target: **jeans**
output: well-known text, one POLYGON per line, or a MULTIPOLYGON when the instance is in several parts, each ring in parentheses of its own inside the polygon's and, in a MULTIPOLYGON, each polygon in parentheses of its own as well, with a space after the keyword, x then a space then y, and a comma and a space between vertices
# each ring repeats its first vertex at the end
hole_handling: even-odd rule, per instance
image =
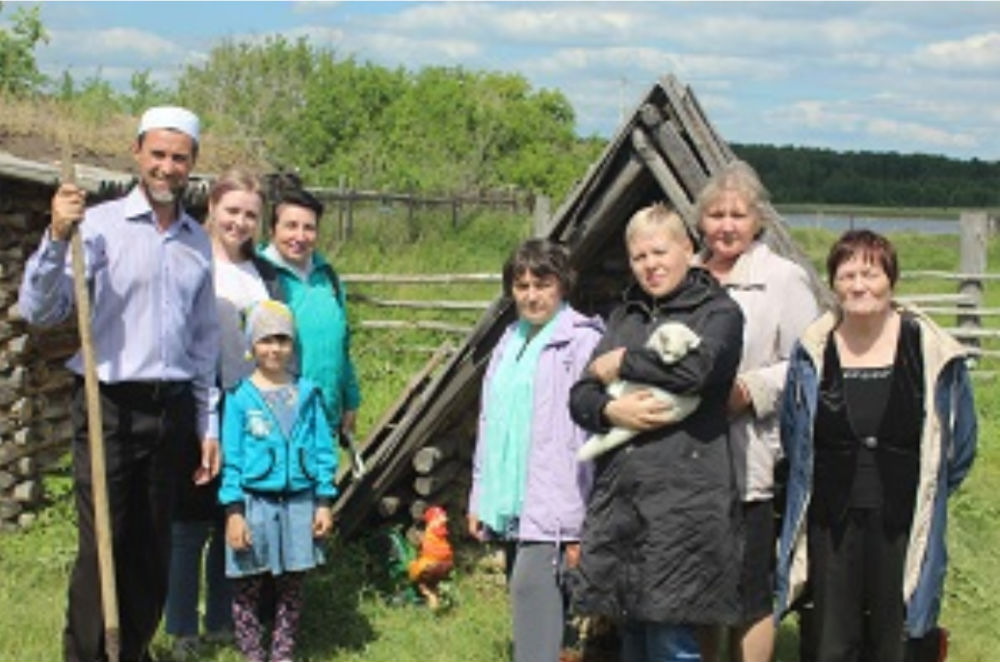
POLYGON ((629 621, 624 624, 621 631, 622 647, 621 658, 623 662, 699 662, 700 652, 697 641, 690 627, 675 624, 629 621))
POLYGON ((207 632, 218 632, 232 630, 232 590, 224 569, 224 533, 221 522, 201 521, 175 521, 172 526, 172 542, 169 584, 166 605, 166 632, 173 636, 198 636, 198 602, 203 552, 206 594, 204 626, 207 632), (205 551, 206 540, 209 545, 205 551))

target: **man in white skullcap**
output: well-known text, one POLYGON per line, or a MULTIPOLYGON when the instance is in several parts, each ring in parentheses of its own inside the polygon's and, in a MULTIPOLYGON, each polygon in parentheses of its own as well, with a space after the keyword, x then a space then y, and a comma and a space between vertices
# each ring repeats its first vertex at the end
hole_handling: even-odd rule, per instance
MULTIPOLYGON (((67 319, 75 307, 68 247, 71 234, 77 226, 83 237, 87 280, 92 297, 93 338, 99 383, 118 598, 122 660, 149 660, 149 644, 158 626, 167 589, 170 547, 171 514, 177 457, 193 453, 202 458, 197 470, 185 479, 206 483, 219 469, 215 382, 219 335, 211 268, 211 243, 198 222, 184 211, 180 201, 198 152, 199 122, 195 114, 181 107, 155 107, 143 113, 132 149, 140 181, 126 196, 85 208, 85 190, 71 183, 62 183, 52 198, 50 227, 26 267, 17 306, 29 323, 50 326, 67 319)), ((106 660, 91 485, 82 359, 78 353, 66 364, 77 376, 72 401, 74 430, 73 465, 78 526, 78 548, 69 588, 67 619, 63 637, 65 661, 106 660)))

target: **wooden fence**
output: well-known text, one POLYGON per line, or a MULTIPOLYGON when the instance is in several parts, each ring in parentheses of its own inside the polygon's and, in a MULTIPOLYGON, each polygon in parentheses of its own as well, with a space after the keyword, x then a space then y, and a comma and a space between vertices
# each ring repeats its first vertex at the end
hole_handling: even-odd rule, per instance
MULTIPOLYGON (((900 279, 907 281, 939 281, 952 284, 950 290, 936 293, 902 294, 897 299, 915 306, 937 319, 948 332, 969 347, 971 355, 1000 357, 1000 349, 984 348, 984 341, 1000 340, 1000 328, 984 324, 984 320, 1000 316, 1000 309, 982 306, 986 282, 1000 281, 1000 273, 987 273, 987 241, 990 230, 988 215, 984 212, 962 212, 960 220, 960 255, 958 271, 922 270, 901 272, 900 279), (947 317, 955 317, 952 324, 947 317)), ((501 283, 500 273, 455 273, 451 274, 344 274, 341 279, 350 284, 392 284, 396 285, 501 283)), ((386 299, 354 291, 349 294, 351 299, 377 308, 452 311, 485 311, 493 302, 484 300, 436 299, 386 299)), ((432 330, 458 335, 467 334, 474 327, 450 322, 426 320, 388 320, 368 318, 360 321, 359 327, 369 329, 398 329, 432 330)))
POLYGON ((458 228, 463 210, 484 208, 507 211, 514 215, 531 212, 537 217, 541 215, 548 216, 550 202, 547 197, 510 189, 469 194, 433 195, 350 189, 342 185, 337 188, 309 188, 311 192, 327 205, 330 215, 337 218, 338 239, 342 240, 351 236, 354 230, 357 210, 362 205, 384 208, 404 207, 406 227, 413 231, 415 213, 420 209, 445 209, 450 212, 452 228, 458 228))
POLYGON ((984 341, 1000 341, 1000 328, 984 323, 984 318, 993 318, 1000 314, 1000 308, 983 307, 985 283, 1000 280, 1000 274, 987 272, 987 251, 990 226, 988 213, 978 211, 966 211, 960 215, 960 252, 958 269, 954 272, 930 270, 905 271, 900 273, 900 278, 907 281, 939 281, 952 284, 950 291, 904 295, 897 298, 917 306, 923 311, 937 318, 945 329, 969 348, 971 353, 978 356, 1000 357, 1000 350, 983 347, 984 341), (953 325, 941 318, 954 317, 953 325))
MULTIPOLYGON (((342 281, 352 286, 348 292, 348 300, 377 308, 439 311, 445 313, 456 311, 484 312, 492 305, 493 301, 478 299, 387 299, 356 291, 355 285, 374 284, 409 285, 470 284, 501 283, 502 278, 500 273, 407 274, 349 274, 340 275, 342 281)), ((381 319, 366 317, 357 322, 361 329, 390 330, 431 330, 464 337, 473 330, 473 324, 457 324, 452 321, 381 319)))

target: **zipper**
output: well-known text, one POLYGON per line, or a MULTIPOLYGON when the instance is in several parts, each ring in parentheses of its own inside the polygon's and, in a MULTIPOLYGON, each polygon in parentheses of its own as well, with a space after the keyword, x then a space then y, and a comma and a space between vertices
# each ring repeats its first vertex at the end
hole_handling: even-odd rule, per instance
POLYGON ((298 430, 300 415, 299 417, 300 406, 303 405, 302 401, 297 402, 296 409, 296 419, 293 424, 291 437, 285 433, 273 409, 261 391, 253 382, 248 380, 248 383, 254 388, 255 396, 258 400, 268 412, 272 420, 272 423, 286 443, 286 451, 285 474, 284 481, 286 490, 290 489, 291 485, 291 479, 290 472, 292 463, 294 460, 293 456, 294 446, 293 440, 294 434, 298 430))

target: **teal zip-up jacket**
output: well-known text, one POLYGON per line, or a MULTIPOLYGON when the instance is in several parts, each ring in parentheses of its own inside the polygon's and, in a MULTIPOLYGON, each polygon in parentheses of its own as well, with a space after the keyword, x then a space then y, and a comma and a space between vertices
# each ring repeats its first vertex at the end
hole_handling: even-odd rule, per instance
POLYGON ((299 391, 295 420, 290 437, 284 434, 278 421, 256 386, 247 378, 240 381, 226 396, 222 432, 223 469, 219 500, 224 507, 242 504, 246 492, 285 494, 312 489, 318 501, 329 503, 337 494, 334 477, 338 462, 331 430, 323 411, 319 386, 302 377, 296 382, 299 391))
POLYGON ((354 365, 350 355, 350 332, 346 310, 346 294, 344 288, 332 266, 318 252, 313 252, 313 265, 306 282, 281 261, 272 245, 260 253, 275 266, 283 299, 292 311, 296 326, 295 352, 298 359, 300 374, 320 386, 331 429, 339 430, 342 412, 356 409, 360 406, 361 396, 354 365))

